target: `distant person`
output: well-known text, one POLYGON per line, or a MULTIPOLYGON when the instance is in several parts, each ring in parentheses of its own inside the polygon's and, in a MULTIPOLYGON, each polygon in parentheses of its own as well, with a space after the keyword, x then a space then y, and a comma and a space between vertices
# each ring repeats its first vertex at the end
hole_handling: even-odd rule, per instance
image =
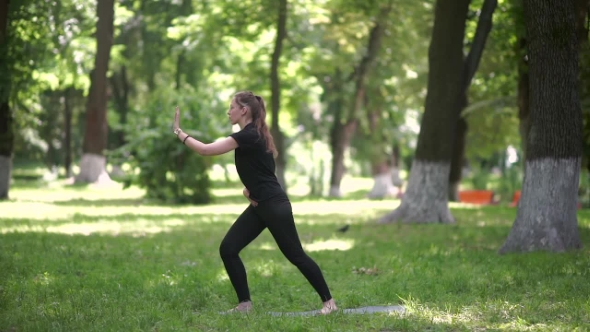
POLYGON ((290 200, 280 185, 275 175, 275 158, 277 153, 272 136, 265 121, 266 111, 263 99, 247 91, 237 93, 232 100, 227 114, 232 125, 239 124, 241 130, 224 139, 208 144, 203 143, 183 132, 179 124, 179 110, 176 106, 174 132, 183 143, 201 155, 208 156, 219 155, 235 150, 235 165, 240 178, 245 187, 242 194, 251 202, 230 228, 219 248, 222 260, 238 298, 238 305, 229 311, 248 312, 252 307, 246 272, 238 254, 266 228, 268 228, 279 248, 289 261, 297 267, 307 279, 319 295, 323 303, 320 313, 327 314, 338 309, 319 267, 303 250, 295 225, 290 200))

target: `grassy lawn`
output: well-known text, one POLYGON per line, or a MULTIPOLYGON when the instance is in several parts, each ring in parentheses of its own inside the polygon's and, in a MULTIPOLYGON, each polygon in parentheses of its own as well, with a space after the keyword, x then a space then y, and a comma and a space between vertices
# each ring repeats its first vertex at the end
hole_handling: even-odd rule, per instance
POLYGON ((500 207, 472 208, 453 204, 452 211, 458 222, 454 225, 374 225, 368 221, 400 204, 395 200, 368 201, 353 193, 350 199, 324 201, 295 197, 293 206, 300 235, 306 249, 323 270, 339 307, 346 308, 374 305, 404 305, 407 310, 404 314, 345 315, 337 313, 324 317, 271 317, 265 311, 298 311, 318 309, 322 303, 302 275, 280 254, 267 230, 243 252, 256 311, 248 315, 218 315, 219 311, 234 307, 236 297, 225 273, 218 251, 219 243, 229 226, 246 206, 239 187, 213 191, 219 197, 213 206, 171 206, 142 201, 140 189, 66 187, 56 183, 42 188, 19 182, 11 193, 12 200, 0 204, 0 331, 426 331, 466 331, 483 330, 586 331, 590 325, 590 249, 590 212, 579 212, 580 229, 585 248, 578 253, 556 254, 540 253, 499 256, 496 252, 509 232, 517 210, 500 207), (347 223, 352 225, 347 233, 339 233, 335 230, 347 223), (357 272, 363 268, 376 268, 376 273, 357 272))

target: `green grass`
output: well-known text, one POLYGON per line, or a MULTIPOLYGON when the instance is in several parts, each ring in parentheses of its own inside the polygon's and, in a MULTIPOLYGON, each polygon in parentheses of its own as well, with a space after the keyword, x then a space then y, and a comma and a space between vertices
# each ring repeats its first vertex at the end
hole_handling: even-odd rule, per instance
MULTIPOLYGON (((218 246, 227 229, 246 205, 239 188, 225 188, 214 191, 219 197, 214 206, 166 205, 142 201, 140 189, 69 187, 55 183, 40 188, 18 184, 11 193, 12 200, 0 204, 0 330, 17 331, 461 331, 490 330, 533 331, 586 331, 590 325, 590 253, 587 248, 575 253, 560 254, 538 253, 499 256, 496 252, 508 234, 516 212, 514 208, 490 207, 476 209, 453 204, 452 211, 457 220, 457 225, 376 225, 368 222, 400 203, 393 200, 371 201, 361 199, 364 188, 351 191, 352 200, 309 200, 304 197, 294 197, 294 208, 300 236, 306 249, 322 268, 340 309, 372 305, 404 305, 408 310, 403 314, 345 315, 337 313, 326 317, 271 317, 265 311, 300 311, 320 308, 320 300, 302 276, 281 254, 266 231, 241 254, 246 266, 256 311, 248 315, 219 315, 218 311, 234 307, 236 299, 218 254, 218 246), (378 269, 378 274, 358 274, 353 271, 361 267, 378 269), (344 235, 334 231, 346 223, 353 225, 344 235)), ((581 238, 588 245, 590 238, 590 212, 579 211, 581 238)))

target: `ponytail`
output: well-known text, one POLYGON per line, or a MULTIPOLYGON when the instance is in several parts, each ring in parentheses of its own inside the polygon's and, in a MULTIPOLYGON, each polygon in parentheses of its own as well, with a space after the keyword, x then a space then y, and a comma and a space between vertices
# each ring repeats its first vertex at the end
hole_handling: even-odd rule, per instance
POLYGON ((259 115, 254 119, 254 123, 261 137, 264 137, 267 147, 267 151, 272 152, 275 159, 278 154, 274 143, 274 139, 267 125, 265 120, 266 116, 266 110, 264 101, 261 96, 255 95, 256 99, 260 106, 260 110, 257 115, 259 115))
POLYGON ((265 120, 266 116, 266 110, 264 101, 262 97, 254 94, 248 90, 243 92, 238 92, 235 96, 236 101, 241 105, 249 108, 252 116, 252 120, 261 138, 264 138, 268 152, 271 152, 275 158, 279 154, 275 146, 273 137, 265 120))

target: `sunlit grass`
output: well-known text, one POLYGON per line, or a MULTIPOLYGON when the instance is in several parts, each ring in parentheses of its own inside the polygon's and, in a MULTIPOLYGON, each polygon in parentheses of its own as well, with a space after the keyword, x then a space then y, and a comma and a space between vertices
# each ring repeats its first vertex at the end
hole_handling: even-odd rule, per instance
MULTIPOLYGON (((345 315, 307 318, 268 316, 265 311, 296 311, 317 309, 321 302, 299 271, 284 258, 269 233, 265 232, 240 254, 246 266, 256 311, 248 316, 218 314, 235 304, 235 296, 218 254, 219 244, 229 226, 247 205, 239 188, 215 188, 216 203, 208 206, 164 205, 144 200, 140 189, 73 187, 54 182, 40 188, 25 186, 13 188, 11 201, 0 203, 0 324, 1 330, 30 331, 173 331, 469 331, 492 330, 529 331, 585 331, 590 324, 590 249, 560 255, 540 253, 501 256, 496 253, 507 235, 516 213, 515 208, 451 205, 457 223, 453 225, 376 225, 370 221, 400 204, 397 200, 370 201, 365 199, 317 200, 295 194, 293 206, 300 238, 305 250, 320 264, 341 309, 375 305, 405 305, 404 314, 345 315), (344 234, 336 230, 348 223, 351 228, 344 234)), ((581 238, 587 247, 590 239, 590 212, 581 210, 579 215, 581 238)), ((361 179, 349 192, 368 190, 371 182, 361 179)))

